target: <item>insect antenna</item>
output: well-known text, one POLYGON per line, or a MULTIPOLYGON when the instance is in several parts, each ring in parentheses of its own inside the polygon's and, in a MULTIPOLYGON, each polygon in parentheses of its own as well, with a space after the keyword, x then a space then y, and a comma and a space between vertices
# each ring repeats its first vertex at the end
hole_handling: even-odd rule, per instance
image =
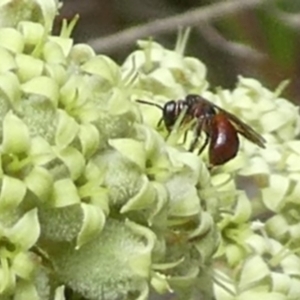
MULTIPOLYGON (((137 99, 136 102, 148 105, 154 106, 158 108, 163 111, 164 108, 162 108, 164 107, 158 104, 153 102, 149 102, 144 100, 137 99)), ((160 126, 163 121, 163 117, 161 117, 158 122, 157 125, 157 127, 161 127, 160 126)))
POLYGON ((161 110, 163 110, 163 106, 160 105, 156 103, 143 100, 138 99, 137 101, 136 99, 136 102, 148 105, 154 106, 160 109, 161 110))

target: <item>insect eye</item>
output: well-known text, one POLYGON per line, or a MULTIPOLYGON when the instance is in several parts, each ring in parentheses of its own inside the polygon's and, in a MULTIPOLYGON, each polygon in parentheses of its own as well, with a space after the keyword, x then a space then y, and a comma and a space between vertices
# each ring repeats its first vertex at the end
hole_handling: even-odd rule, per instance
POLYGON ((174 124, 176 120, 176 103, 175 101, 171 101, 167 103, 166 103, 163 110, 163 114, 164 120, 166 127, 172 127, 174 124))

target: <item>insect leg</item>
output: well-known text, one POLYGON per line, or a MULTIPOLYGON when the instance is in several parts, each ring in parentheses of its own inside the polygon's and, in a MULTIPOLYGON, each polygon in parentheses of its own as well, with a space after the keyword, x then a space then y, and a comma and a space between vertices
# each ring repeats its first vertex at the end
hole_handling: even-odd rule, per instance
POLYGON ((163 119, 163 118, 164 117, 160 118, 156 126, 159 128, 162 123, 163 119))
POLYGON ((198 152, 198 155, 200 155, 208 144, 210 136, 208 136, 210 135, 206 133, 206 135, 204 143, 201 147, 198 152))
POLYGON ((203 121, 201 118, 199 121, 198 119, 196 126, 195 125, 194 137, 190 145, 189 150, 191 153, 194 150, 198 142, 199 138, 200 135, 202 130, 203 125, 203 121))

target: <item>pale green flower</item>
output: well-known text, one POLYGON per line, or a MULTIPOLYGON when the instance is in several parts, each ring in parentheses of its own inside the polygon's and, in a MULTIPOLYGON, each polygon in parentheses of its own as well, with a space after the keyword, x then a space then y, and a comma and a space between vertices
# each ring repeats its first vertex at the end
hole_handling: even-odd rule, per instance
POLYGON ((56 1, 28 1, 16 6, 3 5, 1 13, 3 17, 0 30, 0 93, 1 181, 0 204, 0 298, 31 299, 65 299, 65 289, 71 289, 75 297, 80 296, 90 299, 147 299, 151 288, 159 292, 173 292, 192 297, 194 289, 210 297, 212 293, 211 259, 219 242, 219 234, 212 215, 217 215, 214 193, 205 198, 206 191, 210 189, 210 176, 203 162, 195 155, 173 147, 176 143, 167 144, 161 135, 143 122, 142 109, 133 101, 135 96, 150 94, 146 87, 157 84, 158 90, 152 90, 152 94, 160 94, 160 88, 165 89, 165 97, 175 92, 174 85, 181 95, 192 89, 199 92, 207 88, 205 67, 199 60, 184 57, 182 53, 166 50, 161 45, 144 43, 144 50, 138 50, 139 55, 155 51, 144 61, 137 64, 135 52, 121 67, 105 55, 96 55, 88 45, 74 45, 70 35, 77 19, 64 24, 60 36, 52 36, 50 32, 57 7, 56 1), (161 73, 173 79, 167 84, 159 84, 161 73), (149 76, 141 71, 148 63, 153 69, 149 76), (201 282, 209 283, 201 288, 201 282), (213 204, 205 203, 208 198, 213 204), (153 66, 160 63, 159 69, 153 66))
POLYGON ((59 5, 55 0, 25 0, 17 2, 1 1, 0 43, 0 162, 0 299, 28 299, 63 300, 68 290, 72 291, 71 299, 148 299, 151 291, 163 294, 174 293, 181 299, 212 299, 214 293, 217 300, 279 299, 296 300, 299 294, 300 263, 297 244, 300 238, 299 198, 300 188, 299 142, 295 139, 299 133, 299 117, 296 107, 280 96, 281 86, 273 92, 254 79, 240 77, 236 88, 231 91, 219 88, 214 92, 208 89, 205 65, 197 59, 183 55, 186 38, 183 34, 175 50, 168 50, 153 41, 138 41, 140 49, 131 53, 121 67, 106 55, 97 55, 88 45, 80 44, 74 45, 71 35, 77 16, 68 25, 65 21, 58 37, 51 34, 53 20, 59 5), (184 145, 182 139, 185 129, 177 125, 169 137, 164 127, 156 128, 162 111, 156 107, 135 103, 138 98, 163 105, 170 100, 184 99, 188 93, 197 93, 238 116, 262 134, 268 142, 265 150, 242 139, 240 150, 236 158, 210 172, 207 168, 207 150, 200 156, 186 151, 193 136, 191 129, 184 145))

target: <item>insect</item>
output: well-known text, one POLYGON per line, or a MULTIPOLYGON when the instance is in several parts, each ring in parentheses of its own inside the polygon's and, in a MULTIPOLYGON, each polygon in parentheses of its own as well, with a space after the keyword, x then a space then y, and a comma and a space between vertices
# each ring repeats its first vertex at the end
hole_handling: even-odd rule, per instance
MULTIPOLYGON (((183 119, 182 124, 195 119, 194 132, 194 137, 189 147, 189 151, 194 151, 198 143, 199 138, 202 132, 204 132, 206 136, 203 144, 199 149, 198 154, 201 154, 208 144, 208 153, 210 166, 222 165, 235 157, 239 149, 239 139, 238 134, 240 134, 253 143, 264 149, 266 140, 258 133, 248 125, 234 115, 198 95, 190 94, 185 97, 185 99, 176 101, 172 100, 165 103, 164 106, 143 100, 136 100, 137 102, 155 106, 162 110, 162 117, 159 121, 158 125, 164 122, 166 129, 170 132, 181 112, 185 109, 186 111, 183 119)), ((187 132, 185 134, 184 140, 185 140, 187 132)))

